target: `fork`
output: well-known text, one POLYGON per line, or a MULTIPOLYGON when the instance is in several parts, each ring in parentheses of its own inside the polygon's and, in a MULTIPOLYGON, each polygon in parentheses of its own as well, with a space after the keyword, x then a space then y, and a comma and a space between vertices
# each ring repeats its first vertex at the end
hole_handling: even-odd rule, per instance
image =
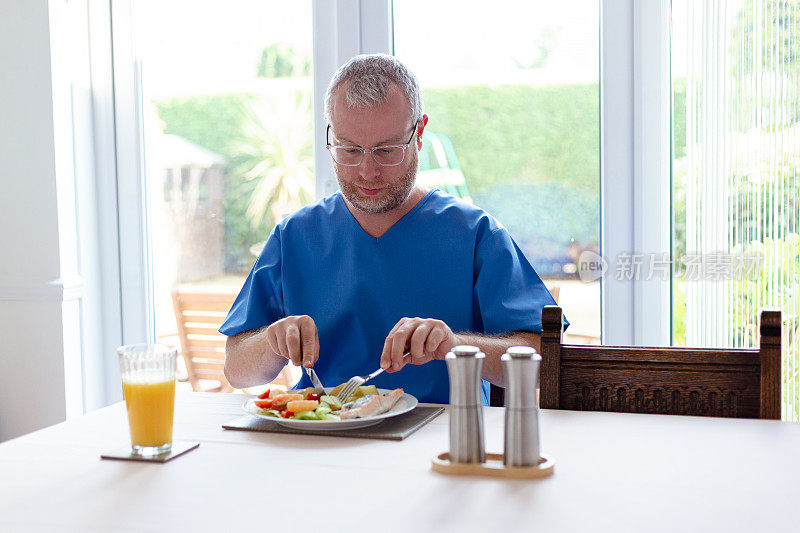
MULTIPOLYGON (((348 380, 336 396, 342 403, 346 402, 349 397, 356 391, 356 389, 380 374, 384 371, 384 368, 380 368, 365 377, 359 376, 354 376, 348 380)), ((402 356, 405 358, 409 356, 409 353, 406 353, 402 356)))
POLYGON ((306 368, 305 370, 318 394, 322 396, 326 394, 326 392, 322 384, 313 368, 306 368))

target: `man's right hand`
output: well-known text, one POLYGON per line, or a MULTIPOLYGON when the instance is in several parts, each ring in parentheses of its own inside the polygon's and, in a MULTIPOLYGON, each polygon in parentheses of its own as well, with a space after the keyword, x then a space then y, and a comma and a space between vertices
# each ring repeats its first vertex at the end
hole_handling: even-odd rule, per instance
POLYGON ((273 352, 289 360, 295 365, 310 368, 314 366, 319 357, 319 342, 316 324, 310 316, 301 315, 299 316, 289 316, 273 323, 267 327, 266 332, 268 343, 273 352))

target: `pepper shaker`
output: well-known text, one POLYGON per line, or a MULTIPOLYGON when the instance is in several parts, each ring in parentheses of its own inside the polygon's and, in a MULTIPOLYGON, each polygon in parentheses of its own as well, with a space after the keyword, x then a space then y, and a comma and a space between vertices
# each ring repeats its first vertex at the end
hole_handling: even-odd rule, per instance
POLYGON ((454 463, 482 463, 486 461, 484 442, 483 417, 480 390, 481 373, 484 355, 476 346, 459 345, 452 348, 445 358, 450 382, 450 406, 449 411, 450 461, 454 463))
POLYGON ((540 460, 539 416, 536 392, 537 390, 541 357, 533 348, 525 346, 513 346, 501 358, 505 379, 505 420, 504 443, 504 465, 515 467, 539 465, 540 460))

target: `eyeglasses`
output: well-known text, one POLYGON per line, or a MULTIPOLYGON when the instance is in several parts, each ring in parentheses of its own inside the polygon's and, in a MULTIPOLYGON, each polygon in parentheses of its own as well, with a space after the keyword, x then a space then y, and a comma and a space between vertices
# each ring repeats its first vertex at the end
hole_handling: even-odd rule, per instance
POLYGON ((331 125, 327 125, 326 136, 327 148, 331 154, 333 161, 338 164, 344 166, 359 166, 363 160, 365 153, 369 153, 377 164, 383 166, 396 166, 401 164, 404 160, 405 154, 413 139, 417 128, 417 123, 415 123, 412 129, 410 138, 405 144, 377 146, 369 149, 365 149, 353 146, 346 146, 332 145, 330 142, 330 135, 331 125))

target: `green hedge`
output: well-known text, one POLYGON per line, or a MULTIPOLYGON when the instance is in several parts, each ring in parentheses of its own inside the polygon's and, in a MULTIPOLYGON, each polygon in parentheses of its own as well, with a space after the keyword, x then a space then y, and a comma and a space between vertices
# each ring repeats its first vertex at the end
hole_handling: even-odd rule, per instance
POLYGON ((473 86, 425 90, 425 109, 430 118, 428 126, 432 131, 447 135, 452 141, 469 188, 473 194, 494 185, 510 183, 529 185, 556 182, 585 191, 598 191, 598 102, 597 84, 543 87, 517 86, 473 86))
POLYGON ((231 154, 236 143, 242 139, 243 109, 250 96, 246 94, 224 94, 220 95, 202 96, 157 100, 153 102, 160 118, 165 124, 165 133, 178 135, 214 152, 227 157, 231 154))

